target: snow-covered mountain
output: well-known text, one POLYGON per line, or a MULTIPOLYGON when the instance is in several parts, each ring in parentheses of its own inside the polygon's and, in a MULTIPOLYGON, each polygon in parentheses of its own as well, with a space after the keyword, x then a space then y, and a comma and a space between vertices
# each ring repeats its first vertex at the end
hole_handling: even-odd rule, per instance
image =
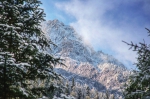
POLYGON ((82 39, 76 32, 73 27, 65 25, 61 22, 57 20, 53 20, 51 21, 43 22, 42 25, 42 29, 46 34, 57 46, 52 46, 50 52, 51 53, 56 54, 54 55, 59 56, 65 60, 64 62, 66 66, 60 66, 60 65, 56 67, 56 71, 61 74, 69 80, 70 80, 75 77, 75 81, 81 84, 87 84, 92 87, 94 87, 98 90, 100 91, 104 91, 107 89, 111 91, 111 93, 119 93, 122 91, 120 87, 121 87, 126 80, 127 76, 128 76, 129 72, 125 66, 120 62, 112 56, 106 54, 101 51, 96 52, 93 48, 88 45, 85 44, 82 39))

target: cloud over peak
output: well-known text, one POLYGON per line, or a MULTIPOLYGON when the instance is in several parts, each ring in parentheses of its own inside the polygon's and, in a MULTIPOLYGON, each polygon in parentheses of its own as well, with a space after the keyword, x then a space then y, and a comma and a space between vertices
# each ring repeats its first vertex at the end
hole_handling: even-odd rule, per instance
MULTIPOLYGON (((128 51, 129 47, 121 41, 123 40, 128 42, 132 41, 136 43, 140 42, 144 42, 143 41, 144 38, 146 42, 150 42, 150 39, 146 36, 148 35, 146 30, 144 29, 145 27, 149 28, 150 26, 149 19, 150 21, 150 14, 148 10, 150 9, 150 4, 149 0, 123 0, 125 1, 117 0, 65 0, 63 3, 58 0, 59 1, 55 2, 55 6, 61 11, 67 15, 76 19, 69 24, 74 27, 77 32, 82 36, 85 42, 90 44, 97 50, 102 50, 106 53, 111 54, 121 61, 127 66, 131 65, 128 63, 133 63, 136 61, 135 56, 136 58, 136 53, 130 50, 129 49, 128 51)), ((61 14, 59 15, 65 18, 65 16, 61 15, 61 14)), ((70 20, 67 16, 68 19, 65 20, 70 20)))

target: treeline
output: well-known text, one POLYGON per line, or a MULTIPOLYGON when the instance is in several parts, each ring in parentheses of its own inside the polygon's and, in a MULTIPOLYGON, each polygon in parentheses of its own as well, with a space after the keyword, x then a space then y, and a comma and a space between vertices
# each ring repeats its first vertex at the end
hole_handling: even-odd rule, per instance
POLYGON ((105 90, 102 92, 97 91, 95 88, 91 87, 89 87, 89 86, 85 84, 83 85, 74 81, 76 80, 73 78, 72 77, 72 81, 65 81, 63 82, 67 84, 66 85, 65 94, 68 95, 72 96, 76 99, 122 99, 124 98, 120 95, 116 96, 118 95, 114 96, 116 95, 110 93, 109 90, 105 90))

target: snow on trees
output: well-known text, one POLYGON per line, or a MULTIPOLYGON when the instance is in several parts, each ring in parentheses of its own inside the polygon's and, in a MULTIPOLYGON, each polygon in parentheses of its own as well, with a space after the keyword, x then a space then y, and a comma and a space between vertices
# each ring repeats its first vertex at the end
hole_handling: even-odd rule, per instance
POLYGON ((62 90, 63 87, 59 88, 61 85, 61 83, 57 84, 59 83, 61 78, 58 74, 54 72, 53 67, 58 63, 60 63, 60 59, 53 56, 48 53, 46 53, 46 50, 51 46, 49 45, 53 43, 48 39, 46 38, 44 34, 40 28, 40 23, 45 20, 44 19, 45 14, 44 13, 43 9, 39 8, 39 7, 41 3, 39 0, 1 0, 0 3, 0 58, 0 98, 6 99, 7 98, 17 98, 15 97, 30 99, 36 99, 42 97, 46 94, 46 98, 50 93, 52 98, 56 89, 62 90), (39 86, 38 86, 39 82, 40 82, 44 83, 39 86))
MULTIPOLYGON (((135 44, 134 45, 131 41, 131 44, 127 43, 129 45, 130 45, 134 52, 135 51, 136 51, 138 55, 137 60, 136 67, 137 65, 138 70, 134 70, 132 75, 130 76, 129 81, 126 86, 125 91, 125 99, 139 99, 137 98, 144 99, 150 99, 150 45, 146 44, 144 40, 144 43, 141 43, 140 41, 139 45, 135 44)), ((148 29, 147 29, 149 34, 150 34, 150 30, 148 29)))

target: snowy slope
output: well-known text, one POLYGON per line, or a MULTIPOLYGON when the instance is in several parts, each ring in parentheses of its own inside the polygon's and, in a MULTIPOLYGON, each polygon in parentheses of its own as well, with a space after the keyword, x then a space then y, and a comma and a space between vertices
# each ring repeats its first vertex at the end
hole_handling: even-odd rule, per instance
POLYGON ((94 87, 98 90, 100 91, 104 91, 105 89, 109 89, 113 93, 118 93, 121 91, 120 88, 126 80, 127 76, 128 76, 129 72, 124 65, 112 56, 106 54, 101 51, 97 52, 93 50, 93 48, 88 45, 84 44, 81 37, 76 32, 73 27, 65 25, 61 22, 57 20, 52 20, 45 22, 42 23, 42 29, 46 34, 57 46, 52 46, 52 50, 49 51, 49 52, 61 57, 61 58, 66 59, 64 63, 68 66, 67 67, 63 66, 57 66, 57 72, 61 74, 70 80, 74 77, 76 81, 82 84, 86 83, 92 87, 94 87))

